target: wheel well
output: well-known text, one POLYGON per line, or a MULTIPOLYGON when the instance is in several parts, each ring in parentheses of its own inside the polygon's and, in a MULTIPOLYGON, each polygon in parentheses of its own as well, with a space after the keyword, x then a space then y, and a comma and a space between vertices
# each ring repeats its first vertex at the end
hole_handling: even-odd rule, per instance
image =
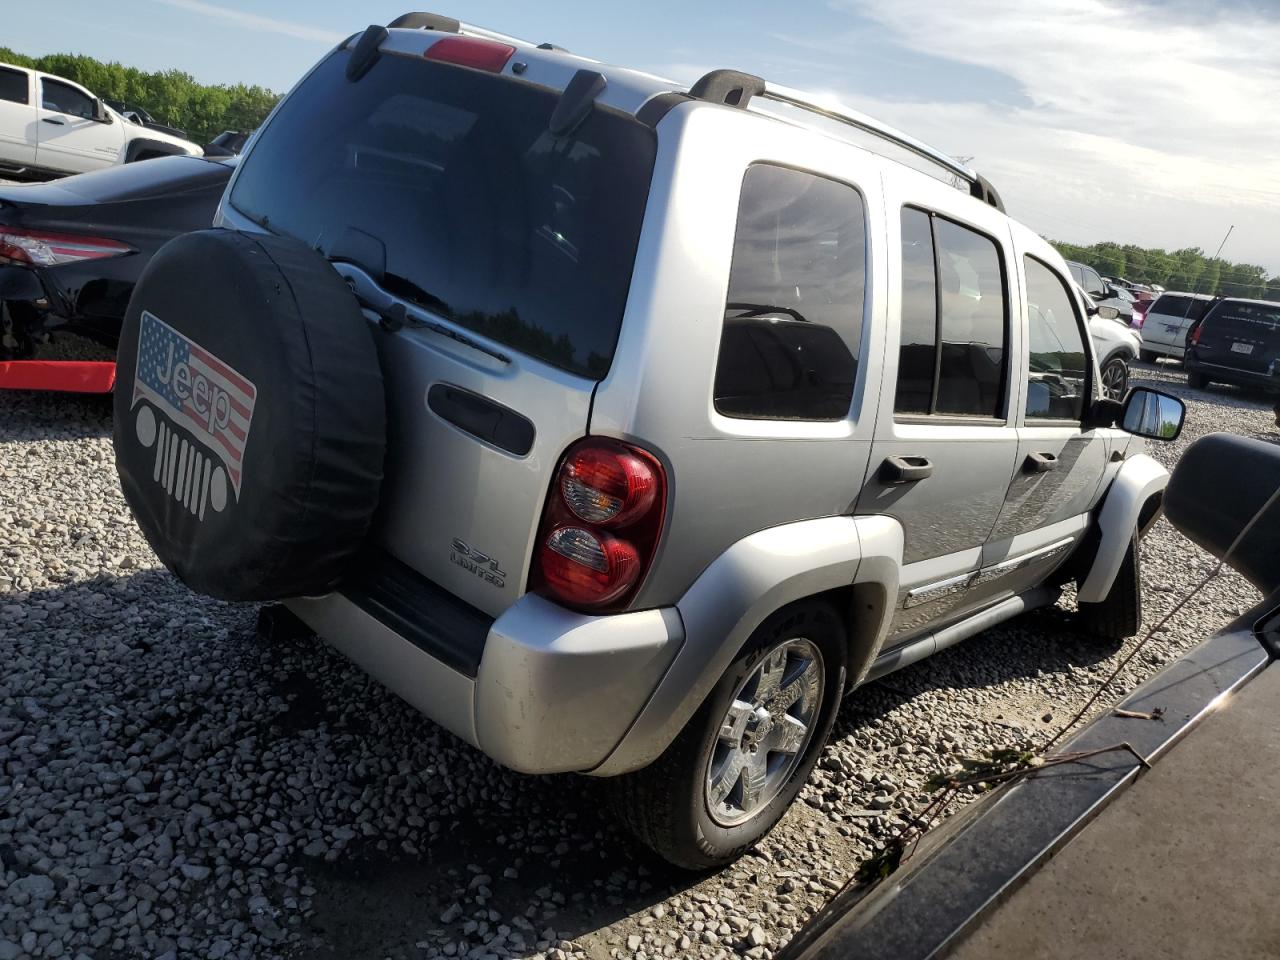
POLYGON ((1145 535, 1153 523, 1157 520, 1163 505, 1164 490, 1160 490, 1146 500, 1139 514, 1137 528, 1140 538, 1145 535))
POLYGON ((885 588, 881 583, 865 582, 831 589, 794 602, 821 601, 829 603, 841 616, 846 629, 848 648, 847 670, 850 683, 864 674, 876 652, 875 643, 880 633, 886 611, 891 601, 885 588))

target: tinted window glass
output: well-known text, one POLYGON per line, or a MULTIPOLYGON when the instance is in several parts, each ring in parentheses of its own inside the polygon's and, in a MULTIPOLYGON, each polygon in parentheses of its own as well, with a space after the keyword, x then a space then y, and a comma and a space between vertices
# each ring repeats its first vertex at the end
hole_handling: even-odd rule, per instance
POLYGON ((43 79, 41 83, 42 89, 42 106, 47 109, 82 118, 92 119, 95 113, 93 100, 82 92, 66 84, 55 80, 43 79))
POLYGON ((1199 299, 1177 294, 1162 294, 1155 300, 1148 312, 1180 318, 1186 317, 1193 320, 1197 320, 1204 316, 1208 309, 1215 301, 1208 299, 1199 299))
POLYGON ((1085 267, 1082 271, 1083 279, 1081 285, 1090 295, 1095 297, 1105 294, 1105 285, 1098 273, 1090 268, 1085 267))
POLYGON ((29 104, 29 81, 26 73, 9 69, 0 68, 0 100, 24 104, 29 104))
POLYGON ((852 397, 863 312, 865 269, 865 217, 861 195, 848 185, 790 169, 761 164, 750 167, 743 180, 721 345, 715 380, 715 408, 723 414, 745 418, 833 420, 847 416, 852 397))
POLYGON ((1269 341, 1274 341, 1280 333, 1280 304, 1258 303, 1225 300, 1218 303, 1215 309, 1204 318, 1201 337, 1202 344, 1218 334, 1269 341))
POLYGON ((898 382, 896 389, 895 412, 927 414, 931 411, 935 373, 937 332, 937 292, 930 216, 921 210, 907 208, 902 211, 902 266, 903 274, 898 382))
POLYGON ((1089 386, 1088 364, 1080 322, 1075 310, 1074 301, 1064 280, 1040 261, 1025 257, 1028 303, 1029 373, 1026 413, 1028 417, 1078 421, 1082 419, 1089 386))
POLYGON ((1003 266, 998 246, 992 239, 946 219, 907 207, 902 214, 903 280, 898 382, 896 388, 895 412, 902 414, 939 414, 990 417, 1000 417, 1005 382, 1007 311, 1003 266))
POLYGON ((393 292, 520 351, 586 376, 603 377, 611 363, 628 291, 656 145, 652 130, 624 115, 596 107, 570 137, 554 137, 547 128, 559 94, 533 85, 480 71, 399 55, 384 55, 358 83, 345 80, 346 51, 338 51, 318 67, 292 95, 260 137, 237 180, 230 202, 237 210, 274 231, 303 239, 331 258, 356 261, 393 292))
POLYGON ((994 417, 999 415, 1003 389, 1006 316, 1005 287, 1000 255, 994 240, 942 218, 934 218, 942 309, 937 409, 938 413, 994 417))

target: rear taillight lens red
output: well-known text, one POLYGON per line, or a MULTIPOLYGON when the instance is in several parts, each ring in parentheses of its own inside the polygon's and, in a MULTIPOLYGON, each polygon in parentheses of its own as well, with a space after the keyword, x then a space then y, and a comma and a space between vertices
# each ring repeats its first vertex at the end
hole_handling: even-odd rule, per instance
POLYGON ((100 259, 124 255, 132 252, 132 247, 114 240, 89 236, 34 231, 0 225, 0 261, 36 266, 54 266, 79 261, 100 259))
POLYGON ((661 463, 647 452, 615 440, 591 437, 573 446, 566 454, 558 470, 544 513, 538 539, 538 555, 530 587, 566 605, 599 612, 621 608, 636 590, 651 563, 662 528, 666 481, 661 463))
POLYGON ((1189 342, 1194 345, 1199 343, 1203 327, 1202 323, 1195 325, 1192 330, 1189 338, 1189 342))
POLYGON ((515 51, 515 46, 472 37, 455 36, 443 38, 437 41, 423 53, 427 59, 464 66, 496 73, 501 72, 515 51))

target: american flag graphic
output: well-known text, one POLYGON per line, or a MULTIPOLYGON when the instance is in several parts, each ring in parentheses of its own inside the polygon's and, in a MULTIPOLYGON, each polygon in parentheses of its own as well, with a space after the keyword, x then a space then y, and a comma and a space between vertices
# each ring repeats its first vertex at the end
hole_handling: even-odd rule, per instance
POLYGON ((256 387, 240 374, 149 312, 144 311, 141 320, 137 365, 131 408, 144 398, 168 414, 176 423, 185 427, 221 461, 238 499, 241 486, 243 458, 250 428, 256 395, 256 387))

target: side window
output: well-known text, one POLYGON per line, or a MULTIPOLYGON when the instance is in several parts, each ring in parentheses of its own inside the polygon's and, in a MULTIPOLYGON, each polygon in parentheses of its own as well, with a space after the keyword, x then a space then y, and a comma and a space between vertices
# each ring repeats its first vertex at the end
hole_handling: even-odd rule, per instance
POLYGON ((903 278, 898 382, 896 388, 895 412, 926 415, 932 411, 937 351, 937 290, 931 217, 920 209, 904 208, 902 212, 902 264, 903 278))
POLYGON ((1105 296, 1105 285, 1097 272, 1087 267, 1083 272, 1084 281, 1081 285, 1090 295, 1096 298, 1105 296))
POLYGON ((1038 260, 1025 256, 1028 307, 1029 369, 1026 414, 1028 418, 1081 421, 1089 391, 1089 365, 1084 343, 1081 322, 1067 284, 1056 272, 1038 260))
POLYGON ((25 72, 0 67, 0 100, 27 105, 29 101, 29 78, 25 72))
POLYGON ((1006 380, 1006 338, 1008 310, 1004 267, 998 245, 991 238, 947 219, 910 207, 902 212, 903 278, 899 371, 894 412, 909 415, 943 415, 992 418, 1000 416, 1006 380))
POLYGON ((864 309, 866 241, 865 211, 861 195, 853 187, 809 173, 759 163, 748 168, 743 181, 714 390, 715 410, 727 416, 756 419, 837 420, 847 417, 852 398, 864 309))
POLYGON ((43 108, 91 120, 95 113, 93 100, 84 93, 69 85, 58 81, 45 78, 41 80, 43 108))

